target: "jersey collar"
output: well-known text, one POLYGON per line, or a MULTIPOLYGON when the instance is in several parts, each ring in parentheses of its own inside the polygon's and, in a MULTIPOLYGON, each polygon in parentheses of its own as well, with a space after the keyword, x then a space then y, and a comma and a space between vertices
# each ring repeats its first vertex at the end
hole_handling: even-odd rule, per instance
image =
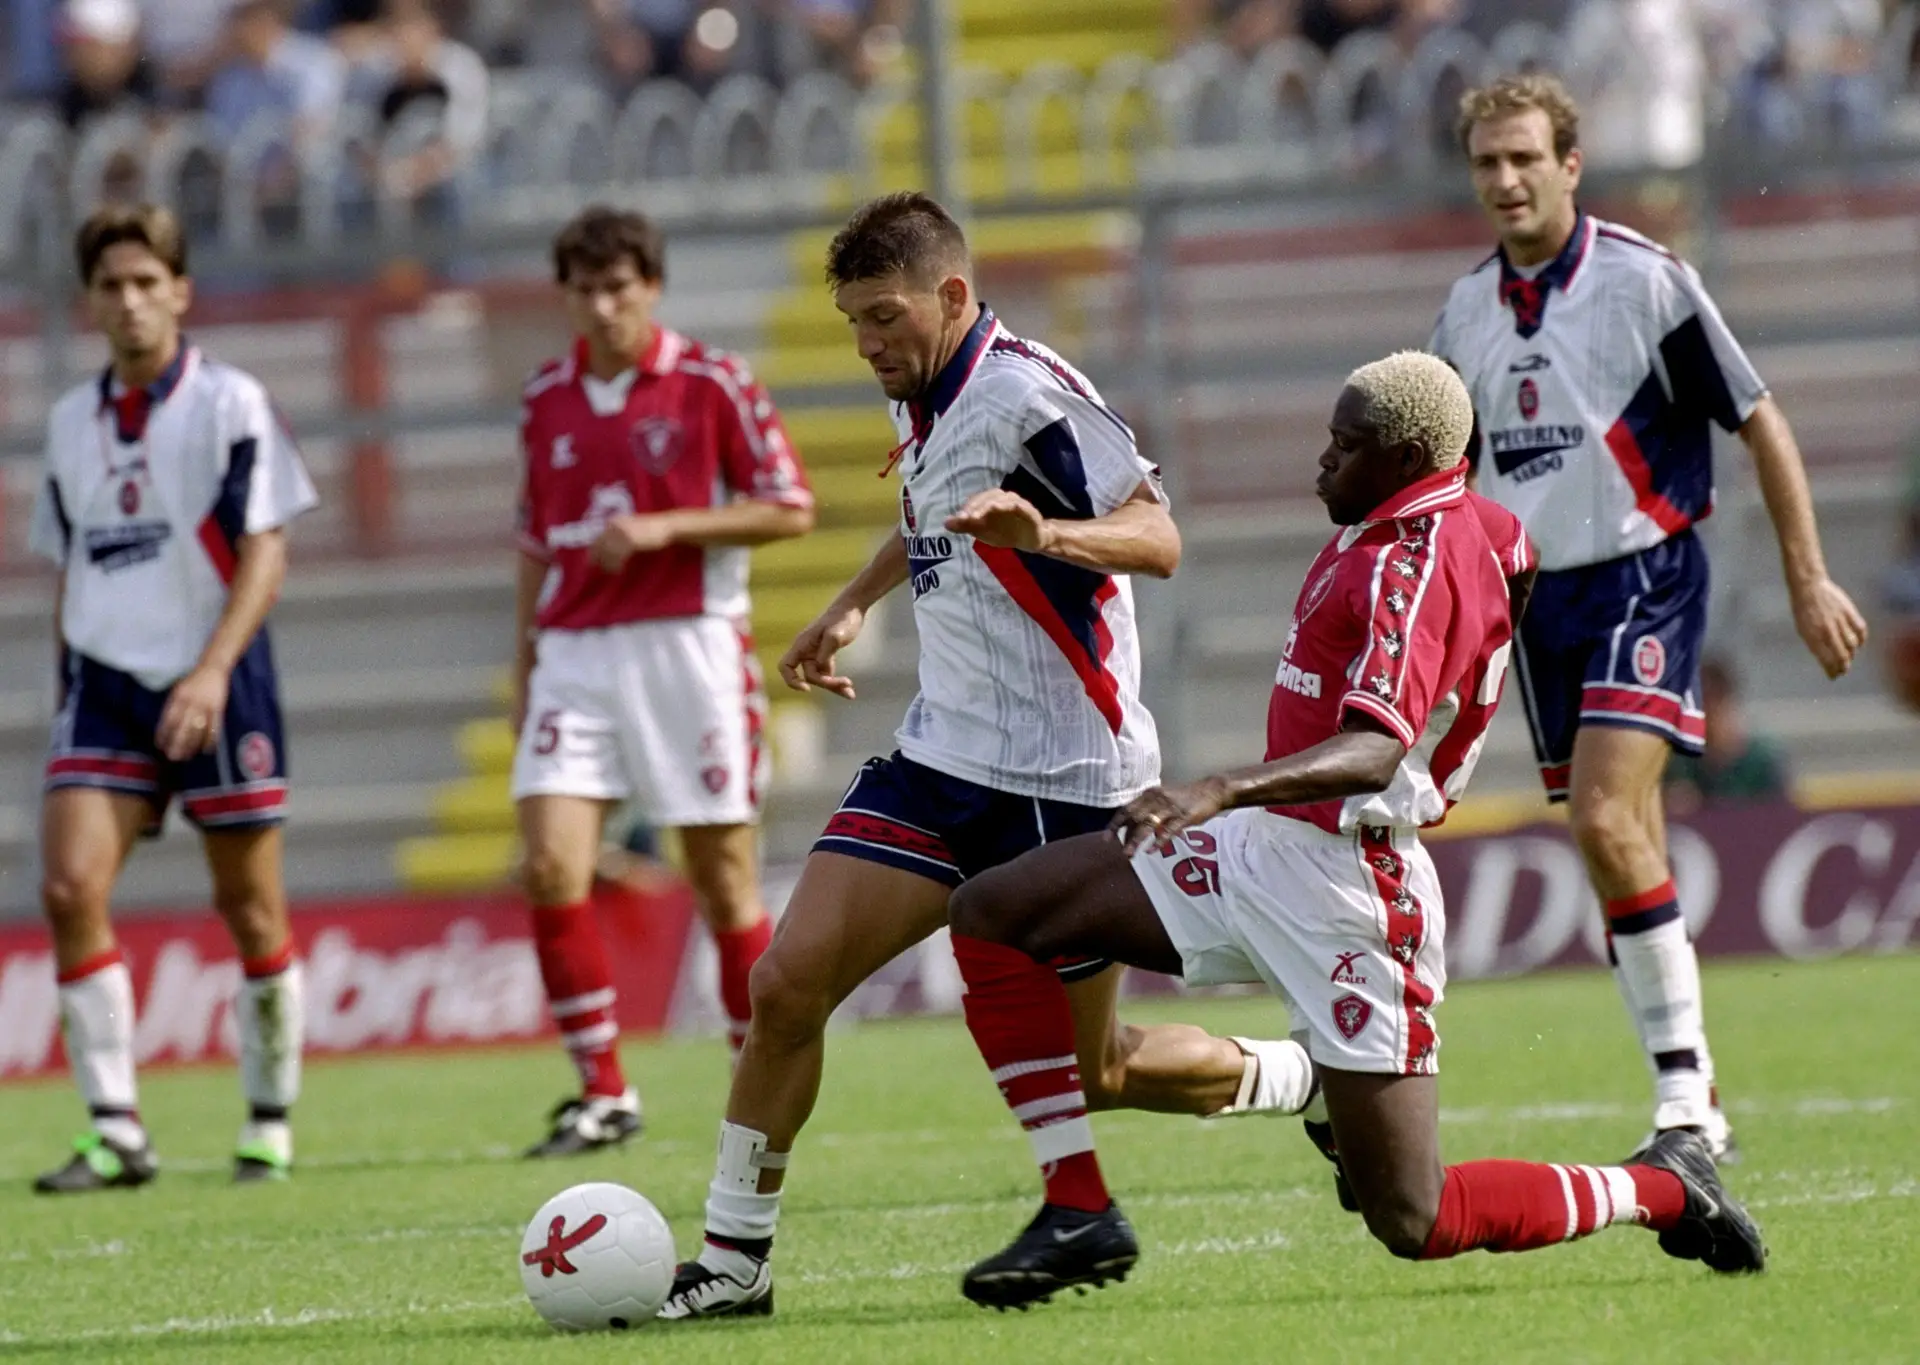
POLYGON ((935 377, 922 396, 909 401, 908 408, 916 432, 947 411, 967 383, 982 357, 987 353, 1000 326, 991 308, 982 303, 979 317, 963 338, 954 355, 935 377))
POLYGON ((1402 489, 1371 512, 1362 525, 1405 519, 1451 509, 1461 504, 1465 497, 1467 467, 1464 461, 1453 468, 1429 475, 1402 489))
MULTIPOLYGON (((177 388, 188 367, 194 347, 183 333, 173 360, 144 390, 150 406, 156 406, 170 396, 177 388)), ((100 410, 104 411, 123 392, 114 377, 111 365, 101 372, 98 384, 100 410)))
POLYGON ((1549 294, 1555 291, 1565 294, 1570 291, 1590 253, 1597 226, 1596 220, 1582 211, 1577 216, 1573 232, 1559 253, 1531 279, 1522 275, 1512 264, 1503 246, 1495 252, 1500 268, 1499 295, 1502 304, 1513 309, 1517 328, 1522 336, 1531 336, 1540 327, 1549 294))
MULTIPOLYGON (((672 372, 684 355, 686 348, 686 338, 666 326, 655 324, 650 342, 635 359, 635 368, 641 373, 658 377, 672 372)), ((590 374, 587 342, 584 337, 576 337, 572 353, 573 369, 576 378, 585 378, 590 374)))

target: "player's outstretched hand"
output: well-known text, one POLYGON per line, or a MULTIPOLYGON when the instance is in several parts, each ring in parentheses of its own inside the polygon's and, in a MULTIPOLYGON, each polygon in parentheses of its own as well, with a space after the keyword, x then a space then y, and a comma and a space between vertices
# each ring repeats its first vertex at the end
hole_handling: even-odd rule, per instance
POLYGON ((1019 495, 1002 489, 991 489, 975 495, 957 513, 946 520, 945 528, 952 532, 971 535, 988 546, 1033 552, 1047 553, 1052 528, 1036 507, 1019 495))
POLYGON ((1226 807, 1226 794, 1223 784, 1214 777, 1195 782, 1152 788, 1129 803, 1111 821, 1109 828, 1119 836, 1127 854, 1131 856, 1151 843, 1165 851, 1174 835, 1205 821, 1226 807))
POLYGON ((806 692, 817 686, 852 701, 856 694, 851 679, 835 672, 837 653, 852 643, 864 624, 865 610, 835 604, 801 632, 779 661, 779 670, 785 683, 795 691, 806 692))
POLYGON ((628 514, 610 518, 599 535, 589 547, 589 555, 595 566, 608 573, 617 573, 632 555, 660 550, 672 543, 671 524, 663 515, 628 514))
POLYGON ((224 713, 228 697, 228 677, 218 668, 199 667, 178 681, 171 690, 165 703, 155 736, 157 747, 170 761, 181 762, 198 753, 212 750, 218 741, 220 720, 224 713))
POLYGON ((1856 654, 1869 636, 1864 618, 1847 593, 1830 579, 1822 578, 1808 588, 1792 594, 1792 610, 1798 633, 1831 679, 1847 673, 1856 654))

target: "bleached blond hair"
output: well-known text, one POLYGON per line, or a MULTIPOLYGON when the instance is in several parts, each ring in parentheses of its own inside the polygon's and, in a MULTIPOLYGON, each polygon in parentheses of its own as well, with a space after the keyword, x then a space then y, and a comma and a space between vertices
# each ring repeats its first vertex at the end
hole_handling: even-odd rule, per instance
POLYGON ((1365 398, 1367 419, 1376 426, 1381 446, 1393 446, 1417 439, 1431 452, 1435 469, 1455 468, 1464 457, 1474 423, 1473 403, 1459 375, 1438 356, 1410 349, 1360 367, 1351 373, 1346 384, 1365 398))

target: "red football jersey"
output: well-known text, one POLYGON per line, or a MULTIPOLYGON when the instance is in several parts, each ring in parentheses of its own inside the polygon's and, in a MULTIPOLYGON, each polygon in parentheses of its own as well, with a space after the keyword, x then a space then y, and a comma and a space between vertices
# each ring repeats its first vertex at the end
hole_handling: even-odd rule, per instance
POLYGON ((594 629, 646 619, 711 615, 739 618, 747 615, 748 548, 680 545, 632 556, 616 575, 595 568, 587 551, 612 516, 724 505, 739 496, 804 507, 813 501, 802 467, 770 398, 738 359, 660 326, 649 348, 632 369, 613 381, 598 381, 587 372, 585 344, 539 368, 524 388, 521 434, 523 469, 519 543, 524 552, 552 565, 535 620, 539 629, 594 629))
POLYGON ((1538 554, 1519 519, 1502 505, 1469 488, 1464 497, 1475 512, 1506 577, 1510 579, 1538 567, 1538 554))
MULTIPOLYGON (((1412 484, 1357 526, 1343 528, 1315 559, 1297 604, 1269 704, 1267 757, 1270 762, 1332 738, 1349 712, 1363 713, 1398 737, 1409 750, 1385 792, 1281 811, 1331 831, 1348 831, 1358 826, 1419 826, 1439 823, 1467 785, 1499 698, 1512 643, 1506 575, 1457 468, 1412 484)), ((1525 550, 1524 537, 1506 546, 1510 560, 1525 550)))

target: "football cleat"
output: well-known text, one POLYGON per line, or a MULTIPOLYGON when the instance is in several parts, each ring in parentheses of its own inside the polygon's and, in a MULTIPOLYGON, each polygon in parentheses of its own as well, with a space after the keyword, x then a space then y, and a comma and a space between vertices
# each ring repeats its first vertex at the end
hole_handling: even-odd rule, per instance
POLYGON ((286 1180, 290 1177, 292 1162, 292 1141, 290 1128, 283 1122, 250 1122, 242 1128, 236 1147, 233 1177, 235 1183, 251 1183, 286 1180))
POLYGON ((566 1099, 557 1104, 550 1114, 551 1130, 547 1137, 527 1150, 524 1155, 529 1158, 547 1158, 569 1156, 624 1143, 641 1132, 643 1127, 637 1092, 630 1087, 621 1097, 589 1096, 566 1099))
POLYGON ((714 1270, 695 1259, 678 1265, 669 1297, 656 1316, 661 1319, 676 1320, 730 1316, 771 1316, 774 1310, 770 1262, 756 1259, 751 1281, 743 1282, 724 1272, 714 1270))
POLYGON ((1692 1129, 1671 1129, 1658 1134, 1637 1159, 1637 1163, 1673 1173, 1686 1190, 1686 1206, 1678 1225, 1657 1235, 1661 1249, 1676 1259, 1700 1260, 1719 1273, 1750 1273, 1764 1270, 1767 1254, 1760 1228, 1737 1200, 1723 1187, 1705 1139, 1692 1129))
POLYGON ((1742 1154, 1729 1120, 1717 1105, 1707 1112, 1704 1122, 1698 1125, 1675 1124, 1650 1131, 1627 1159, 1628 1164, 1642 1160, 1645 1153, 1663 1132, 1682 1129, 1698 1133, 1706 1143, 1710 1154, 1717 1166, 1739 1165, 1742 1154))
POLYGON ((1334 1167, 1334 1183, 1336 1196, 1342 1209, 1350 1213, 1360 1213, 1360 1206, 1350 1183, 1346 1176, 1336 1147, 1331 1123, 1308 1121, 1303 1122, 1303 1129, 1314 1146, 1334 1167))
POLYGON ((1007 1249, 974 1265, 962 1278, 962 1295, 983 1307, 1026 1309, 1035 1303, 1044 1303, 1062 1289, 1096 1287, 1124 1280, 1140 1256, 1136 1234, 1116 1204, 1096 1214, 1047 1203, 1007 1249))
POLYGON ((149 1143, 133 1149, 97 1132, 91 1131, 74 1140, 74 1154, 63 1167, 41 1174, 34 1182, 35 1192, 54 1194, 75 1193, 108 1188, 135 1188, 151 1181, 157 1173, 157 1163, 149 1143))

